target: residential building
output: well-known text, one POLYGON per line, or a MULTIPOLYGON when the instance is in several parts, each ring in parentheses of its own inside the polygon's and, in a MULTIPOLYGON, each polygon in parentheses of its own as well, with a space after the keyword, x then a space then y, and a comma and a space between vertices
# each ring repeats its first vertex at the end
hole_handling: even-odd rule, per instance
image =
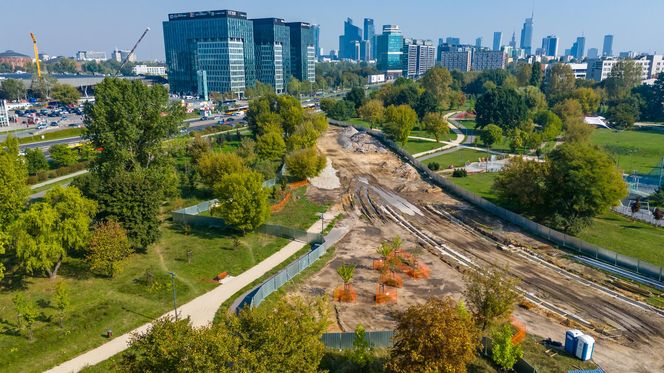
POLYGON ((133 73, 137 75, 145 75, 162 76, 166 76, 166 68, 163 66, 155 66, 141 65, 137 65, 132 68, 133 73))
POLYGON ((551 57, 555 57, 558 55, 559 39, 554 35, 550 35, 543 38, 542 45, 543 55, 551 57))
POLYGON ((436 58, 436 48, 431 40, 404 39, 403 52, 403 76, 410 78, 416 78, 422 76, 430 69, 435 66, 436 58))
POLYGON ((339 37, 339 48, 338 55, 339 59, 359 60, 360 57, 358 44, 362 41, 362 30, 353 24, 353 20, 348 17, 344 24, 344 34, 339 37))
POLYGON ((190 93, 198 92, 200 96, 205 91, 226 93, 232 92, 241 97, 246 88, 255 86, 255 56, 253 22, 247 19, 247 13, 231 10, 206 11, 168 14, 169 20, 163 22, 164 41, 170 88, 173 93, 190 93))
POLYGON ((6 100, 0 100, 0 127, 8 127, 9 125, 9 117, 8 108, 6 100))
POLYGON ((128 62, 136 62, 137 60, 135 52, 130 55, 130 51, 128 50, 119 50, 116 48, 112 53, 112 59, 120 63, 127 59, 128 62))
POLYGON ((311 24, 303 22, 291 22, 286 24, 290 29, 290 38, 291 74, 300 81, 304 81, 315 82, 315 58, 314 33, 311 24))
POLYGON ((520 48, 524 50, 527 55, 530 55, 532 52, 533 28, 534 24, 533 23, 534 13, 530 18, 526 18, 521 33, 520 48))
POLYGON ((11 50, 7 50, 7 51, 0 53, 0 63, 10 65, 14 70, 18 67, 24 67, 28 65, 32 64, 32 58, 28 56, 11 50))
POLYGON ((260 19, 252 19, 255 57, 256 81, 270 85, 274 88, 276 93, 284 93, 291 76, 291 31, 283 19, 277 18, 262 18, 260 19))
POLYGON ((647 58, 650 61, 649 79, 657 79, 660 74, 664 73, 664 55, 648 55, 647 58))
POLYGON ((587 54, 587 58, 590 59, 595 59, 599 57, 599 52, 598 48, 589 48, 587 54))
POLYGON ((440 65, 446 68, 451 71, 456 70, 466 72, 471 70, 472 54, 471 50, 465 49, 467 50, 444 50, 440 52, 440 65))
POLYGON ((613 46, 614 36, 609 34, 610 35, 605 35, 604 38, 602 56, 608 57, 613 56, 613 46))
POLYGON ((313 23, 312 27, 314 38, 314 44, 316 61, 320 58, 322 54, 322 50, 320 46, 320 25, 314 24, 313 23))
POLYGON ((579 36, 581 37, 577 37, 576 41, 574 42, 570 51, 571 56, 580 61, 584 58, 585 54, 585 41, 586 41, 584 36, 579 36))
POLYGON ((76 60, 79 61, 94 61, 98 62, 107 60, 106 54, 105 52, 91 51, 78 51, 76 54, 76 60))
POLYGON ((498 69, 504 69, 506 66, 507 58, 506 54, 502 51, 479 50, 475 50, 472 54, 472 58, 471 69, 476 71, 498 69))
POLYGON ((363 37, 365 44, 364 48, 363 48, 365 56, 362 60, 367 61, 374 60, 376 56, 376 44, 375 37, 376 39, 374 19, 366 18, 364 20, 364 32, 363 37))
POLYGON ((630 51, 624 51, 619 53, 619 58, 622 59, 632 59, 636 57, 636 52, 630 51))
MULTIPOLYGON (((614 66, 621 60, 613 57, 608 57, 604 58, 598 59, 588 61, 587 75, 587 79, 591 79, 597 81, 603 81, 609 77, 614 66)), ((658 70, 652 69, 651 64, 653 62, 661 64, 663 56, 659 55, 650 56, 644 55, 632 60, 642 69, 641 79, 644 81, 657 76, 650 75, 658 70)), ((660 72, 664 71, 664 65, 659 65, 660 72)))
POLYGON ((497 51, 498 51, 501 49, 502 43, 502 32, 496 31, 498 32, 494 32, 493 37, 493 41, 492 50, 497 51))
POLYGON ((384 25, 382 34, 377 37, 377 70, 386 72, 389 78, 401 75, 402 71, 403 37, 398 25, 384 25))

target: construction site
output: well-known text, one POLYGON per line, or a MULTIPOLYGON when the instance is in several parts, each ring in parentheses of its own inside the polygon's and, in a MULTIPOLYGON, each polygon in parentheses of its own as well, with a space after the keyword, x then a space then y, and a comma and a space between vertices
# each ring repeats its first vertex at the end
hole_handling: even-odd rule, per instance
POLYGON ((464 287, 464 273, 490 267, 507 268, 510 274, 518 278, 522 299, 514 314, 530 335, 564 342, 566 329, 579 329, 598 340, 593 360, 606 372, 641 372, 664 371, 664 357, 660 352, 664 342, 664 313, 644 302, 640 288, 573 260, 573 256, 451 195, 441 188, 424 180, 417 171, 369 134, 352 129, 332 126, 318 142, 318 148, 328 159, 324 186, 313 180, 307 194, 312 200, 333 198, 339 202, 332 208, 345 215, 338 225, 347 227, 350 231, 335 247, 334 257, 320 270, 292 291, 302 295, 329 295, 333 308, 331 323, 335 331, 352 331, 360 324, 368 330, 392 330, 395 326, 394 312, 425 301, 429 297, 451 296, 462 300, 464 287), (382 271, 391 262, 388 256, 382 257, 376 249, 397 237, 402 240, 391 255, 400 257, 399 264, 382 271), (342 282, 336 270, 344 264, 356 265, 356 270, 350 286, 342 282))

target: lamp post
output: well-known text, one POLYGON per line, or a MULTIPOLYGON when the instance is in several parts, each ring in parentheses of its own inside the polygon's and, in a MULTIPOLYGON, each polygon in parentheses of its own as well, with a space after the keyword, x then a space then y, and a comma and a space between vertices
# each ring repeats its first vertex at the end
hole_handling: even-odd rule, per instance
POLYGON ((178 316, 176 302, 176 291, 174 279, 175 279, 175 273, 173 272, 167 272, 170 274, 172 282, 173 296, 173 303, 175 318, 176 322, 178 320, 178 316))

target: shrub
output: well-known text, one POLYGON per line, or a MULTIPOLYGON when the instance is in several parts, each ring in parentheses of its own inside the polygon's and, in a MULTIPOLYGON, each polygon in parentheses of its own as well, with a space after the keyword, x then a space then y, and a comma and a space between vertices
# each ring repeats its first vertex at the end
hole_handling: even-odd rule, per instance
POLYGON ((460 178, 467 177, 468 175, 467 170, 463 168, 458 168, 453 171, 452 176, 456 178, 460 178))
POLYGON ((429 162, 427 166, 428 166, 429 169, 433 171, 437 171, 440 170, 440 165, 439 163, 434 161, 435 162, 429 162))

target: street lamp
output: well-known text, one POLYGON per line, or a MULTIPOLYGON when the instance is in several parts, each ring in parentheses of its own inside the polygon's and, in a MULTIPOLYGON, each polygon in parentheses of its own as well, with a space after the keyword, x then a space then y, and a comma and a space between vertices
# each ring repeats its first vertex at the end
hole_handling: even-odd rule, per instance
POLYGON ((170 274, 172 282, 173 296, 173 303, 175 318, 176 322, 178 320, 178 316, 176 302, 176 295, 175 280, 174 282, 175 276, 176 276, 174 272, 167 272, 170 274))

